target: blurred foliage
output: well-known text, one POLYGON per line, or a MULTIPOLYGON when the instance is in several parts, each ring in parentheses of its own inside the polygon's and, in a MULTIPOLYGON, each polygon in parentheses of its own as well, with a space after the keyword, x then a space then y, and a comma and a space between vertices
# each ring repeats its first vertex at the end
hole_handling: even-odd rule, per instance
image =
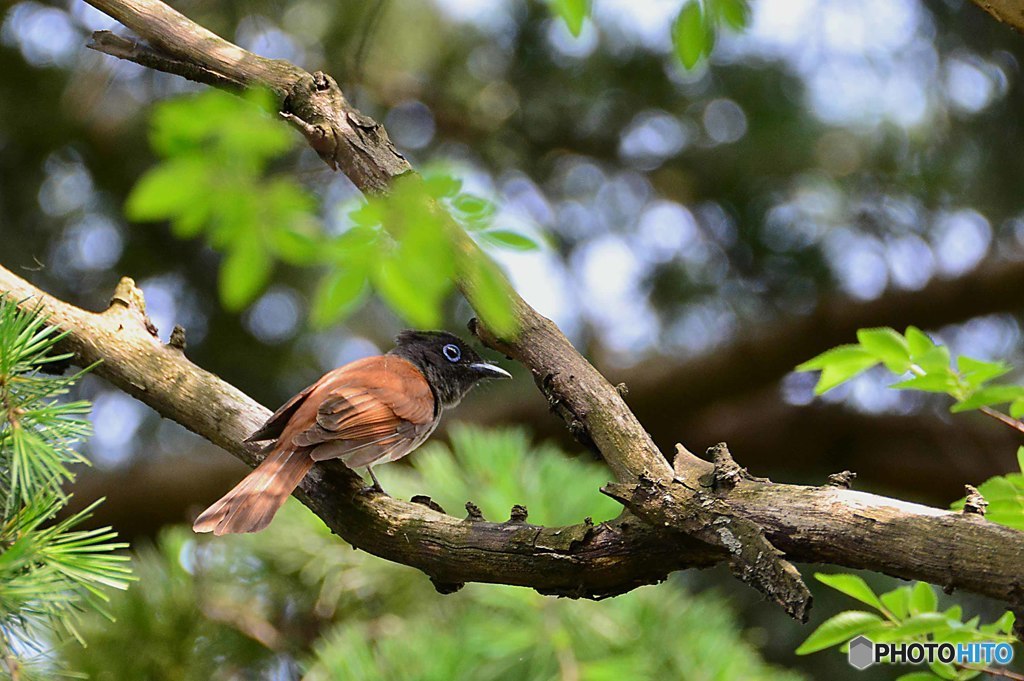
MULTIPOLYGON (((891 385, 896 389, 945 394, 957 400, 949 409, 954 413, 981 409, 1004 424, 1024 433, 1024 385, 992 384, 997 379, 1012 371, 1012 367, 1003 361, 983 361, 966 356, 957 356, 954 368, 949 349, 936 343, 921 330, 911 325, 903 335, 891 328, 860 329, 857 333, 859 343, 845 345, 826 351, 797 367, 797 371, 820 371, 821 375, 815 388, 816 394, 821 394, 850 380, 879 363, 898 377, 909 377, 891 385), (1009 403, 1009 415, 994 410, 991 406, 1009 403)), ((989 479, 978 488, 988 503, 986 519, 1024 530, 1024 475, 1011 473, 989 479)), ((1024 474, 1024 447, 1020 447, 1017 454, 1018 465, 1024 474)), ((962 508, 964 501, 953 503, 953 508, 962 508)))
MULTIPOLYGON (((844 345, 828 350, 798 366, 797 371, 821 371, 815 391, 819 395, 850 380, 880 363, 893 374, 909 377, 892 385, 894 389, 946 394, 957 400, 949 409, 954 413, 985 408, 1008 403, 1010 417, 1017 420, 1024 415, 1024 385, 992 384, 994 380, 1011 372, 1013 367, 1002 361, 984 361, 966 356, 958 356, 954 369, 948 347, 937 344, 926 334, 916 327, 910 326, 903 335, 890 328, 860 329, 857 334, 859 343, 844 345)), ((1024 431, 1024 423, 1020 423, 1020 430, 1024 431)))
POLYGON ((253 91, 241 99, 213 89, 205 93, 158 104, 152 117, 151 145, 164 160, 140 178, 126 201, 126 216, 135 221, 169 220, 175 235, 187 239, 203 234, 212 247, 225 253, 219 276, 220 299, 228 310, 238 311, 252 303, 270 279, 275 259, 291 265, 327 267, 311 303, 311 319, 320 328, 339 322, 363 302, 370 282, 391 308, 412 325, 428 329, 442 325, 443 304, 457 278, 469 282, 482 318, 498 333, 511 333, 515 324, 502 273, 482 252, 462 246, 457 224, 478 235, 481 244, 527 251, 538 247, 528 236, 493 226, 494 205, 485 199, 461 192, 461 181, 440 171, 399 178, 387 194, 368 197, 348 212, 350 224, 338 234, 326 234, 317 218, 313 196, 288 175, 266 176, 268 163, 293 147, 296 138, 275 115, 275 101, 269 92, 253 91))
MULTIPOLYGON (((89 647, 64 651, 67 663, 88 672, 96 681, 130 679, 178 681, 253 678, 277 671, 289 679, 305 669, 308 679, 434 679, 441 681, 500 679, 630 679, 701 678, 790 679, 797 676, 768 667, 741 636, 724 600, 713 593, 689 594, 677 582, 646 588, 600 603, 554 599, 520 588, 472 584, 453 595, 438 595, 424 574, 356 551, 338 541, 314 516, 291 500, 265 533, 205 540, 182 527, 165 530, 156 547, 138 552, 135 562, 140 581, 110 604, 119 624, 114 628, 101 618, 88 618, 82 629, 89 647)), ((550 445, 531 446, 522 431, 459 427, 452 430, 452 447, 432 442, 411 458, 414 467, 386 466, 378 471, 386 490, 399 496, 425 492, 451 509, 472 498, 489 518, 501 518, 515 502, 528 504, 531 520, 546 524, 577 523, 587 514, 599 521, 618 513, 617 504, 595 492, 607 475, 602 466, 572 460, 550 445)))
MULTIPOLYGON (((820 582, 871 607, 874 611, 851 610, 842 612, 830 618, 817 627, 797 650, 798 654, 805 655, 836 646, 844 653, 848 650, 848 642, 861 634, 878 643, 929 641, 938 643, 999 642, 1014 644, 1019 643, 1012 634, 1014 615, 1008 611, 991 624, 980 624, 980 617, 975 616, 965 621, 961 605, 953 605, 940 612, 937 595, 931 585, 919 582, 878 594, 859 576, 847 574, 819 574, 815 576, 820 582)), ((985 672, 981 665, 960 665, 936 661, 930 665, 930 672, 914 672, 898 677, 906 681, 944 680, 967 681, 985 672)))
POLYGON ((552 9, 559 17, 563 19, 568 29, 572 35, 578 37, 582 29, 584 21, 590 11, 590 0, 547 0, 552 9))
MULTIPOLYGON (((202 4, 186 0, 178 9, 251 49, 336 73, 355 105, 386 124, 398 147, 419 167, 446 161, 473 193, 494 199, 500 215, 524 216, 552 236, 550 253, 498 256, 501 263, 541 262, 520 276, 563 297, 552 313, 581 349, 607 353, 624 365, 654 353, 683 356, 723 342, 745 328, 811 310, 820 296, 839 291, 872 298, 894 289, 920 286, 937 272, 945 218, 977 210, 992 238, 992 251, 1016 243, 1013 219, 1021 212, 1013 179, 1024 173, 1016 115, 1024 102, 1015 74, 1021 39, 969 5, 897 2, 901 29, 858 33, 860 14, 847 34, 872 46, 871 70, 833 34, 802 24, 801 35, 822 35, 821 40, 769 44, 757 14, 781 9, 757 4, 744 33, 721 32, 711 58, 690 74, 677 73, 671 20, 686 3, 672 3, 656 40, 640 20, 617 23, 606 7, 591 8, 579 38, 568 44, 552 32, 551 11, 539 3, 506 2, 481 17, 445 5, 394 0, 376 14, 374 2, 313 7, 305 1, 202 4), (885 72, 915 86, 878 88, 879 95, 907 91, 915 96, 904 108, 921 114, 910 123, 898 121, 886 102, 840 119, 822 112, 822 83, 838 83, 834 97, 885 72), (965 73, 982 98, 975 109, 959 109, 950 75, 965 73), (621 296, 590 305, 575 298, 604 279, 621 296), (907 278, 902 255, 910 252, 922 274, 907 278), (880 286, 860 287, 881 266, 880 286)), ((0 44, 0 224, 7 266, 31 268, 35 284, 87 308, 101 305, 121 274, 132 274, 146 289, 167 299, 159 326, 182 322, 189 331, 190 356, 267 403, 280 402, 328 363, 321 338, 299 337, 292 315, 324 323, 348 313, 346 333, 384 344, 400 324, 363 293, 359 273, 291 265, 268 244, 257 256, 252 241, 238 258, 257 260, 252 279, 273 260, 273 283, 242 313, 223 310, 218 293, 222 258, 202 239, 179 240, 169 228, 132 228, 119 213, 131 188, 154 164, 144 151, 148 104, 195 89, 174 78, 140 70, 81 48, 101 20, 78 0, 47 6, 21 1, 3 9, 6 30, 0 44), (32 24, 51 28, 45 49, 32 40, 32 24), (242 346, 250 362, 235 362, 242 346), (281 320, 268 333, 266 319, 281 320)), ((271 160, 260 186, 289 175, 319 198, 315 218, 333 236, 348 225, 352 186, 326 170, 283 125, 264 121, 292 139, 292 151, 271 160)), ((468 312, 456 299, 446 301, 443 326, 461 327, 468 312)), ((808 12, 829 20, 846 5, 822 0, 808 12)), ((638 3, 635 14, 646 17, 652 9, 638 3)))
POLYGON ((104 587, 126 589, 131 573, 124 564, 129 558, 112 553, 128 545, 114 542, 116 535, 109 527, 86 530, 79 529, 95 505, 57 521, 53 519, 68 501, 61 484, 73 478, 69 465, 88 462, 74 448, 90 431, 89 423, 82 418, 90 407, 85 401, 59 401, 82 374, 65 377, 40 373, 55 363, 68 360, 69 355, 54 354, 54 346, 63 336, 41 316, 23 311, 5 299, 0 299, 0 497, 4 501, 0 518, 0 668, 16 679, 45 679, 66 671, 50 662, 50 647, 57 641, 80 636, 77 628, 81 618, 109 618, 105 605, 109 598, 104 587))
MULTIPOLYGON (((685 68, 692 69, 704 58, 710 57, 715 41, 716 31, 724 26, 736 30, 741 30, 747 26, 750 18, 749 0, 685 0, 672 26, 672 40, 677 58, 685 68)), ((547 0, 553 12, 563 20, 570 33, 579 38, 585 20, 591 11, 590 0, 547 0)))

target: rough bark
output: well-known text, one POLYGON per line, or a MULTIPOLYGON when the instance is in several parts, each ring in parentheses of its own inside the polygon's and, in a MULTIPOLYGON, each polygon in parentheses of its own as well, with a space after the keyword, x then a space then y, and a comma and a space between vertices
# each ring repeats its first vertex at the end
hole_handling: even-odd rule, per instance
MULTIPOLYGON (((608 489, 638 514, 595 526, 585 522, 570 527, 548 528, 528 524, 518 513, 507 522, 493 523, 475 517, 455 518, 421 503, 408 503, 380 495, 362 496, 358 479, 344 466, 318 464, 296 495, 334 531, 360 549, 423 570, 445 592, 468 580, 528 586, 545 593, 596 599, 662 580, 673 570, 735 561, 733 553, 707 538, 707 523, 695 523, 686 511, 690 498, 634 493, 640 482, 630 481, 608 489)), ((717 467, 682 450, 668 476, 647 479, 647 484, 672 489, 685 480, 702 501, 714 504, 713 513, 739 518, 763 530, 765 539, 791 559, 874 570, 908 579, 920 579, 989 596, 1014 605, 1021 599, 1021 566, 1024 562, 1024 534, 979 518, 848 490, 773 484, 744 478, 721 464, 717 467)), ((49 296, 0 267, 0 295, 48 315, 52 323, 70 332, 63 343, 81 365, 101 361, 95 372, 155 409, 236 455, 252 467, 259 455, 241 441, 271 413, 230 385, 191 363, 181 348, 184 334, 175 332, 176 345, 161 343, 147 319, 141 293, 127 278, 121 282, 107 311, 90 313, 49 296)), ((756 578, 770 587, 791 586, 771 595, 797 616, 804 616, 810 599, 792 598, 800 592, 795 581, 756 578)), ((787 569, 783 561, 769 564, 772 570, 787 569)), ((569 391, 581 390, 581 385, 568 384, 569 391)))
POLYGON ((1007 24, 1020 32, 1024 32, 1024 4, 1019 0, 973 0, 975 4, 981 8, 999 21, 1007 24))

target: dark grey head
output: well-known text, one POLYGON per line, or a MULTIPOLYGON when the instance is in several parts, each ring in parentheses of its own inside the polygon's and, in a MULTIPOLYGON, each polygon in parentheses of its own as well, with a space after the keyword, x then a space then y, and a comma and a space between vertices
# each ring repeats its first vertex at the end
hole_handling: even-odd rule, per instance
POLYGON ((467 344, 455 335, 441 331, 425 331, 405 330, 395 338, 396 347, 388 353, 408 359, 423 372, 442 406, 448 408, 457 405, 469 390, 481 379, 496 378, 512 378, 509 373, 497 366, 486 362, 467 344))

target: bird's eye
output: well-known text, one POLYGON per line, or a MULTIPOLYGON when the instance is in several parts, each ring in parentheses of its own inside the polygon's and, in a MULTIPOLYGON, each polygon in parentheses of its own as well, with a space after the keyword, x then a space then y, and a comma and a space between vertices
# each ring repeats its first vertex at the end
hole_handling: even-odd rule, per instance
POLYGON ((442 351, 445 357, 451 362, 458 362, 461 358, 461 350, 456 344, 447 344, 443 347, 442 351))

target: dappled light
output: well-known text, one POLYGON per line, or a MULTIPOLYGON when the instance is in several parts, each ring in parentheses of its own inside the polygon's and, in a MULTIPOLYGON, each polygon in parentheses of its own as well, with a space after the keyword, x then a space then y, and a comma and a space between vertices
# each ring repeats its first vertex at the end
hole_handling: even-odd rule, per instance
MULTIPOLYGON (((152 654, 124 677, 187 660, 163 679, 413 678, 418 657, 436 653, 422 678, 857 678, 844 653, 802 654, 843 644, 807 635, 851 597, 873 610, 852 617, 893 628, 920 614, 1008 638, 1002 582, 988 589, 958 582, 953 596, 933 594, 925 581, 901 591, 878 572, 927 581, 880 549, 869 560, 836 560, 867 519, 890 521, 879 503, 848 493, 847 469, 857 473, 856 490, 892 497, 904 529, 946 510, 985 515, 964 485, 982 486, 998 526, 986 542, 1018 522, 1007 501, 1024 489, 1015 455, 1024 427, 1024 38, 967 0, 314 0, 176 1, 173 8, 229 42, 212 47, 216 60, 249 61, 280 79, 173 63, 87 0, 14 0, 0 8, 0 270, 74 307, 126 346, 110 353, 74 329, 68 351, 89 358, 126 358, 157 377, 151 383, 119 366, 94 369, 70 393, 90 402, 92 434, 67 447, 94 464, 78 480, 92 497, 71 500, 69 515, 102 495, 110 500, 96 510, 96 524, 124 525, 143 586, 114 601, 111 610, 152 639, 152 654), (516 379, 476 389, 412 459, 377 469, 386 494, 380 505, 339 467, 315 467, 298 494, 336 532, 368 551, 355 554, 293 500, 264 535, 207 541, 173 525, 192 520, 242 476, 222 447, 254 466, 260 455, 237 444, 254 427, 326 372, 392 349, 402 328, 444 328, 468 340, 516 379), (714 561, 680 543, 689 563, 667 555, 662 534, 630 535, 627 524, 679 520, 681 485, 657 487, 672 476, 687 481, 688 449, 699 456, 715 442, 729 442, 713 467, 717 503, 738 484, 744 534, 731 571, 775 605, 721 571, 696 574, 714 561), (801 502, 863 510, 834 534, 801 524, 818 506, 793 508, 793 527, 836 548, 825 555, 778 542, 774 517, 757 506, 758 475, 793 484, 801 502), (669 582, 602 603, 565 603, 508 584, 532 584, 540 561, 562 558, 596 569, 574 592, 562 580, 539 589, 545 593, 603 599, 677 573, 669 582), (865 585, 842 576, 821 594, 802 563, 851 564, 872 570, 865 585), (621 568, 621 546, 664 547, 651 560, 621 568), (825 611, 809 629, 783 619, 807 614, 809 586, 825 611), (625 471, 650 473, 651 488, 625 490, 625 471), (601 389, 581 372, 572 348, 596 367, 601 389), (746 549, 766 558, 768 578, 744 563, 746 549), (665 626, 699 631, 699 642, 674 641, 665 626), (342 496, 352 526, 323 511, 342 496), (380 537, 409 532, 409 545, 397 548, 380 537), (500 555, 517 581, 494 578, 500 555), (520 539, 519 525, 557 533, 520 539), (164 621, 142 616, 147 609, 167 608, 164 621)), ((121 629, 89 618, 82 630, 98 646, 53 656, 103 677, 103 658, 124 645, 121 629)), ((0 403, 0 492, 13 483, 3 456, 14 412, 0 403)), ((705 549, 723 547, 691 527, 684 534, 705 549)))

